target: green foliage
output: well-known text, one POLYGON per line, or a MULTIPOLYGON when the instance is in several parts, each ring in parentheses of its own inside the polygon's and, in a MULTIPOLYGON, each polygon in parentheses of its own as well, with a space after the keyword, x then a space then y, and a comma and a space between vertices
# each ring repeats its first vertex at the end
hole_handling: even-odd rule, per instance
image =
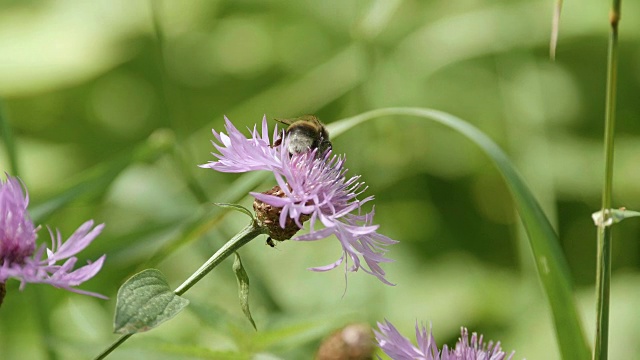
POLYGON ((221 203, 214 203, 214 205, 224 208, 226 208, 234 210, 242 213, 248 216, 252 219, 254 219, 253 213, 248 209, 242 206, 237 204, 221 203))
POLYGON ((553 314, 556 333, 563 359, 572 359, 579 360, 589 358, 590 353, 573 298, 572 281, 566 260, 559 246, 559 239, 538 203, 504 152, 486 135, 468 123, 452 115, 431 109, 411 108, 390 108, 371 111, 337 123, 334 126, 343 131, 376 117, 394 115, 410 115, 430 119, 453 129, 466 137, 481 148, 492 160, 504 178, 515 199, 515 205, 524 225, 535 260, 538 274, 546 293, 553 314))
POLYGON ((133 276, 124 283, 118 291, 114 322, 114 332, 120 334, 132 334, 147 331, 174 317, 188 305, 189 301, 175 294, 168 284, 164 275, 158 269, 148 269, 133 276))
POLYGON ((244 268, 239 254, 235 251, 234 255, 233 270, 236 276, 238 287, 238 294, 242 311, 250 322, 257 332, 257 328, 255 322, 252 317, 249 306, 249 278, 244 268))
MULTIPOLYGON (((375 200, 380 232, 402 242, 387 255, 397 261, 384 267, 396 288, 386 288, 362 273, 350 274, 346 294, 342 272, 313 273, 304 269, 334 261, 339 248, 333 241, 306 243, 284 241, 274 249, 257 240, 243 247, 243 261, 251 270, 251 311, 261 327, 256 334, 239 310, 235 278, 224 264, 187 293, 195 305, 154 331, 134 336, 117 351, 137 359, 167 359, 204 354, 257 354, 285 358, 311 358, 322 338, 348 320, 373 323, 386 317, 408 335, 416 320, 433 322, 436 335, 451 346, 463 325, 516 351, 516 358, 560 359, 549 303, 535 274, 541 257, 534 258, 514 213, 515 204, 503 179, 476 146, 448 129, 390 115, 347 130, 335 120, 390 106, 435 108, 467 120, 500 145, 540 203, 559 239, 549 253, 554 259, 560 250, 568 261, 551 278, 566 299, 565 274, 571 273, 578 305, 566 325, 574 329, 576 316, 592 325, 595 240, 591 215, 600 205, 607 7, 600 2, 564 2, 555 62, 547 58, 553 1, 480 0, 476 1, 217 1, 31 1, 0 2, 0 94, 3 118, 0 172, 17 167, 29 190, 33 219, 54 224, 66 235, 89 217, 107 225, 103 234, 80 256, 90 260, 107 253, 104 270, 81 288, 109 295, 108 302, 34 285, 20 291, 18 282, 7 281, 7 295, 0 311, 0 345, 3 359, 86 359, 114 341, 111 325, 117 290, 129 275, 151 266, 161 269, 171 284, 179 284, 246 223, 246 217, 217 207, 211 202, 236 203, 251 209, 250 191, 263 191, 275 185, 269 174, 219 174, 196 166, 212 160, 211 129, 223 130, 223 114, 242 129, 266 118, 290 118, 312 113, 329 125, 335 152, 347 154, 348 175, 361 174, 375 200), (167 146, 146 153, 160 129, 167 146)), ((640 22, 629 20, 621 24, 615 197, 612 206, 640 209, 637 150, 640 133, 636 52, 640 41, 640 22)), ((640 350, 636 337, 639 320, 629 315, 640 300, 640 252, 636 251, 640 228, 634 220, 617 224, 613 256, 611 358, 633 358, 640 350)), ((640 13, 640 3, 626 2, 626 14, 640 13)))

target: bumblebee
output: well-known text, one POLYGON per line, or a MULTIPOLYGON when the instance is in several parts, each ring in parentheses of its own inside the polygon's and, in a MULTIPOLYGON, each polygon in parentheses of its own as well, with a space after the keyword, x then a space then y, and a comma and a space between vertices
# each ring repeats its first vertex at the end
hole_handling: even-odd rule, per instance
MULTIPOLYGON (((298 154, 307 152, 318 148, 317 155, 318 157, 323 155, 325 151, 332 148, 328 133, 324 125, 320 122, 316 116, 310 115, 304 115, 300 117, 292 119, 275 119, 276 121, 288 126, 284 135, 288 138, 288 149, 290 154, 298 154)), ((278 146, 282 144, 284 138, 279 138, 274 142, 273 146, 278 146)))

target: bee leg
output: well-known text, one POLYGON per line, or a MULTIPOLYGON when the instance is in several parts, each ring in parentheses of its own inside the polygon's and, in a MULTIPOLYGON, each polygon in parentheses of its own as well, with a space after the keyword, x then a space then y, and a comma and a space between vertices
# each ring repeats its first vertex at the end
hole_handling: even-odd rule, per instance
POLYGON ((278 138, 271 146, 271 148, 276 147, 282 144, 282 139, 283 141, 282 137, 278 138))

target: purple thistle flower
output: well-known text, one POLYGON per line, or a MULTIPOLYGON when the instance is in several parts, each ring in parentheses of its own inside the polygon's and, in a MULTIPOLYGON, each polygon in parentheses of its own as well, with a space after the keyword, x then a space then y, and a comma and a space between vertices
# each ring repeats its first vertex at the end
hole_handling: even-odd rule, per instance
POLYGON ((385 273, 379 264, 393 261, 384 256, 388 246, 398 242, 376 232, 379 226, 373 224, 374 210, 363 215, 361 211, 362 205, 373 200, 373 196, 358 201, 357 196, 367 189, 357 176, 346 178, 345 157, 333 155, 330 150, 322 154, 316 154, 317 148, 305 153, 291 155, 288 150, 288 139, 285 138, 280 147, 271 145, 279 138, 284 136, 276 127, 270 142, 266 116, 262 119, 262 133, 258 131, 256 125, 251 132, 251 138, 247 138, 225 117, 226 134, 212 131, 217 141, 212 142, 218 153, 212 153, 218 160, 199 166, 222 172, 245 172, 257 170, 267 170, 273 173, 283 197, 262 193, 250 193, 256 200, 280 209, 279 226, 284 229, 290 218, 299 229, 303 227, 303 221, 310 220, 310 233, 291 238, 298 241, 308 241, 319 240, 335 234, 343 247, 343 255, 335 262, 326 266, 311 268, 312 271, 328 271, 344 263, 346 271, 354 272, 360 269, 375 276, 386 284, 393 285, 385 279, 385 273), (324 225, 322 229, 316 230, 317 223, 324 225))
POLYGON ((467 328, 461 327, 461 336, 456 344, 455 348, 451 349, 444 345, 441 352, 438 348, 432 333, 431 328, 428 333, 425 325, 419 326, 416 322, 416 336, 418 347, 414 346, 406 337, 402 336, 394 326, 386 319, 384 324, 378 323, 379 330, 374 330, 375 336, 379 347, 390 357, 395 360, 511 360, 516 352, 512 352, 507 358, 505 352, 501 350, 500 341, 494 344, 491 340, 488 344, 483 343, 483 335, 478 336, 477 333, 473 333, 470 340, 467 328))
POLYGON ((21 281, 21 291, 27 283, 44 283, 74 292, 107 299, 103 295, 74 288, 95 275, 101 268, 105 259, 106 254, 94 262, 73 270, 78 259, 74 256, 90 244, 93 239, 102 231, 104 225, 100 224, 94 228, 92 220, 87 221, 78 228, 67 241, 63 242, 59 231, 54 232, 49 229, 52 242, 51 249, 47 248, 44 244, 37 248, 35 242, 39 228, 35 227, 27 211, 28 199, 28 193, 24 192, 18 179, 7 175, 6 183, 0 180, 0 284, 4 284, 8 278, 14 278, 21 281), (55 263, 66 259, 61 265, 55 263))

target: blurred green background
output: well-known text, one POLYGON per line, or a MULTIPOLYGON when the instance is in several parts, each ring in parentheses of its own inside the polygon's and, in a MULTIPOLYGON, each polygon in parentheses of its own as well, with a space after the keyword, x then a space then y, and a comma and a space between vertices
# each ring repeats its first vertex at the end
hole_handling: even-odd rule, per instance
MULTIPOLYGON (((109 295, 108 302, 30 283, 21 293, 15 280, 8 281, 8 294, 0 311, 0 350, 2 359, 90 359, 116 339, 111 330, 117 289, 130 275, 154 263, 176 287, 247 222, 244 215, 217 210, 211 202, 233 200, 234 193, 271 188, 273 179, 224 174, 195 167, 212 159, 211 128, 221 130, 225 114, 241 129, 259 122, 264 114, 270 119, 316 114, 326 123, 384 106, 416 106, 440 109, 470 121, 501 145, 519 168, 558 231, 575 281, 576 296, 590 340, 594 321, 595 228, 589 215, 600 207, 608 1, 565 1, 556 62, 548 58, 553 1, 461 0, 262 1, 166 0, 21 1, 2 0, 0 4, 0 98, 2 114, 12 129, 20 174, 30 191, 32 212, 38 222, 59 228, 67 238, 86 218, 106 223, 106 230, 81 256, 81 262, 108 254, 103 271, 80 288, 109 295), (77 184, 90 184, 79 196, 72 189, 69 203, 50 214, 43 206, 77 184), (157 147, 175 141, 175 148, 157 147)), ((347 154, 350 175, 361 174, 375 200, 379 231, 401 242, 387 254, 397 262, 384 266, 393 288, 362 272, 349 274, 347 293, 342 269, 316 274, 305 269, 333 262, 341 253, 335 239, 311 243, 284 242, 272 250, 260 237, 240 250, 252 284, 251 306, 259 331, 255 333, 239 308, 235 281, 229 259, 185 295, 192 302, 186 311, 154 331, 134 336, 110 357, 114 359, 219 359, 226 350, 230 358, 311 359, 322 338, 348 322, 389 320, 411 338, 415 321, 432 322, 438 343, 454 344, 461 325, 502 343, 505 350, 516 349, 516 358, 559 359, 549 313, 509 194, 495 168, 475 146, 453 131, 416 118, 389 117, 363 124, 334 139, 334 151, 347 154)), ((640 107, 640 4, 624 2, 621 29, 614 206, 640 209, 640 107)), ((637 306, 640 302, 640 223, 628 220, 615 228, 610 358, 630 358, 640 353, 637 306)), ((0 151, 1 171, 12 173, 5 146, 0 151)), ((251 199, 243 196, 240 203, 250 207, 251 199)), ((43 228, 39 241, 49 241, 43 228)))

